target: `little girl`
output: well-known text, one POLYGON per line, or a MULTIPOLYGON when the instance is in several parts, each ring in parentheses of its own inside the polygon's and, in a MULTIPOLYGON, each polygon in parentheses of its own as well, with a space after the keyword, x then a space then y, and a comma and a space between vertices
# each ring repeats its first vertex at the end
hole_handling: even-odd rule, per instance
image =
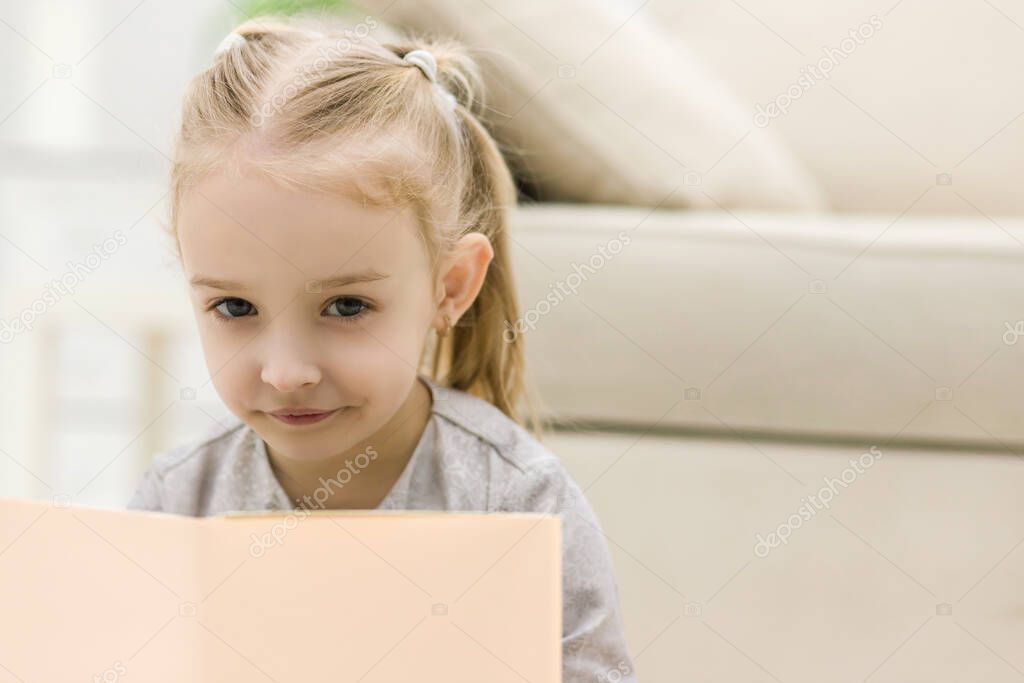
MULTIPOLYGON (((320 508, 559 512, 563 527, 563 679, 567 682, 635 681, 608 549, 594 512, 561 462, 521 425, 516 406, 524 396, 522 339, 507 334, 519 317, 506 236, 509 208, 515 205, 515 186, 501 152, 479 120, 481 84, 478 68, 458 43, 437 40, 414 46, 385 44, 326 26, 258 19, 241 24, 221 45, 211 66, 192 81, 185 99, 172 168, 169 230, 189 286, 205 360, 216 390, 233 416, 204 437, 157 455, 127 507, 202 517, 234 510, 320 508)), ((531 409, 530 425, 539 438, 538 422, 531 409)))

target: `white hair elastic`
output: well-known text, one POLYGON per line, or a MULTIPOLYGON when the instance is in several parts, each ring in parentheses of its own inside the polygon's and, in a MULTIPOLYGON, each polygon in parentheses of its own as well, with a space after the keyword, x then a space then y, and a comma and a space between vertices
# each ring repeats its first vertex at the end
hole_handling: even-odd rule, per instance
POLYGON ((420 49, 415 49, 405 54, 403 59, 419 67, 431 82, 437 83, 437 65, 436 60, 432 53, 426 50, 420 49))
POLYGON ((246 38, 232 31, 224 37, 213 53, 216 56, 230 49, 236 45, 246 43, 246 38))
POLYGON ((406 61, 418 67, 423 73, 443 94, 450 109, 453 110, 456 104, 456 100, 453 94, 446 89, 437 79, 437 63, 435 58, 431 52, 421 49, 415 49, 405 54, 403 58, 406 61))

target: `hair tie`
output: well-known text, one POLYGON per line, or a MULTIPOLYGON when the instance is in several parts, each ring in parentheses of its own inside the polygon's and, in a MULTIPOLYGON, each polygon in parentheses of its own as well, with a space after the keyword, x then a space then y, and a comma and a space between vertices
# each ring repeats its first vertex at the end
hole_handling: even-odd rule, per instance
POLYGON ((437 84, 437 65, 436 60, 432 53, 426 50, 420 49, 415 49, 405 54, 403 58, 404 60, 417 66, 427 77, 433 83, 437 84))
POLYGON ((403 60, 414 65, 419 68, 432 84, 439 88, 445 98, 450 110, 454 110, 457 102, 453 94, 446 89, 437 79, 437 63, 435 58, 431 52, 423 49, 415 49, 403 55, 403 60))
POLYGON ((214 57, 230 49, 236 45, 245 43, 247 38, 233 31, 225 36, 214 51, 214 57))

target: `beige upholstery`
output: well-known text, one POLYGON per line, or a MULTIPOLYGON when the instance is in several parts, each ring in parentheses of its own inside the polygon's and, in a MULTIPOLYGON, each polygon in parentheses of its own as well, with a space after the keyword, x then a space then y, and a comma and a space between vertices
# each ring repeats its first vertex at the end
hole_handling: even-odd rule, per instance
POLYGON ((597 511, 608 540, 621 593, 628 638, 641 683, 677 683, 681 681, 910 681, 1016 683, 1024 670, 1024 541, 1024 509, 1021 502, 1024 464, 1018 456, 961 451, 881 449, 882 456, 844 488, 838 483, 830 509, 819 509, 806 521, 787 521, 832 479, 836 479, 869 447, 717 439, 681 438, 602 433, 555 436, 548 445, 567 463, 597 511), (765 537, 782 525, 793 529, 786 544, 755 554, 758 533, 765 537))
MULTIPOLYGON (((682 680, 818 681, 826 670, 857 680, 1016 681, 1023 669, 1024 609, 1019 586, 1024 577, 1024 517, 1021 500, 1024 429, 1019 418, 1023 344, 1010 331, 1024 315, 1019 284, 1022 257, 1009 235, 982 220, 860 214, 808 216, 538 205, 520 208, 514 220, 514 251, 524 312, 534 310, 526 335, 531 367, 554 414, 613 427, 604 432, 564 430, 546 440, 580 483, 599 516, 613 556, 634 664, 643 683, 671 683, 682 680), (874 445, 882 456, 853 478, 851 464, 874 445), (808 502, 829 485, 836 491, 827 509, 808 502), (765 550, 757 540, 788 532, 788 541, 765 550), (580 267, 596 255, 594 272, 580 267)), ((1024 239, 1021 220, 1005 220, 1002 227, 1024 239)))
POLYGON ((1024 304, 1020 284, 1024 254, 1011 235, 1024 240, 1024 221, 1002 220, 1006 233, 983 221, 905 216, 896 223, 887 215, 806 215, 677 211, 546 204, 521 208, 515 217, 513 234, 527 349, 544 396, 557 416, 639 426, 884 440, 897 435, 902 439, 992 445, 994 437, 1007 444, 1024 444, 1018 387, 1024 382, 1024 304), (612 255, 613 242, 629 238, 618 254, 612 255), (1007 326, 1021 330, 1021 343, 1007 326))
POLYGON ((756 111, 798 85, 808 66, 826 57, 826 50, 850 47, 849 34, 875 22, 881 27, 843 54, 833 52, 835 64, 828 79, 819 78, 794 99, 786 114, 773 119, 765 129, 775 131, 825 189, 828 206, 843 211, 885 210, 894 216, 911 206, 941 173, 951 174, 951 184, 944 193, 929 192, 914 208, 928 213, 994 217, 1024 212, 1024 193, 1020 192, 1021 149, 1024 144, 1024 100, 1019 87, 1024 7, 1004 1, 943 3, 907 2, 866 3, 859 0, 790 0, 771 2, 704 0, 651 0, 644 2, 626 0, 645 19, 655 23, 727 82, 752 122, 756 111))

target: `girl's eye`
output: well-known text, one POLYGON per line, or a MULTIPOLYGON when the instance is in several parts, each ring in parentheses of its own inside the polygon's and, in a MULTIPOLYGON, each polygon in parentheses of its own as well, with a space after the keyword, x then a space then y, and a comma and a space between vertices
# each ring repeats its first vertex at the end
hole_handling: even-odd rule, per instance
POLYGON ((345 318, 348 321, 362 316, 369 307, 366 303, 359 299, 348 297, 339 297, 328 306, 327 311, 336 311, 339 317, 345 318))
POLYGON ((234 298, 226 298, 217 302, 213 307, 221 318, 229 320, 238 317, 249 315, 253 308, 252 304, 242 299, 234 298))

